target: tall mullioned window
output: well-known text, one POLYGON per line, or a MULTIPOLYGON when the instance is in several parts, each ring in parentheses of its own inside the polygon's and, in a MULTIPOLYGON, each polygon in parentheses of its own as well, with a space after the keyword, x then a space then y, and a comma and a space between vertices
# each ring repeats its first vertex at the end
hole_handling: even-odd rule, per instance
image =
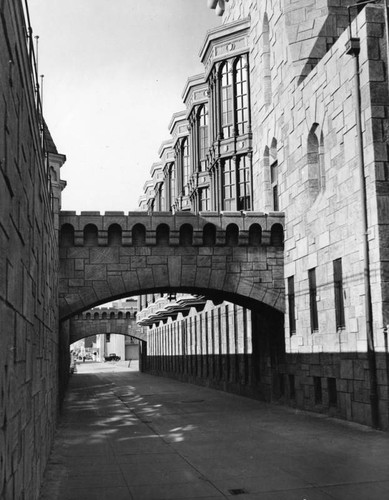
POLYGON ((227 159, 223 161, 222 172, 222 180, 223 184, 222 189, 222 209, 224 210, 231 211, 235 210, 236 198, 236 181, 235 162, 231 159, 227 159))
POLYGON ((206 158, 208 147, 208 107, 205 103, 200 109, 198 120, 198 125, 199 149, 200 171, 206 171, 206 158))
POLYGON ((189 138, 184 138, 182 144, 181 148, 182 154, 182 158, 183 180, 183 187, 185 188, 189 180, 190 172, 190 157, 189 142, 189 138))
POLYGON ((237 134, 240 135, 244 134, 248 132, 248 125, 249 121, 248 110, 248 83, 247 60, 247 56, 241 56, 236 64, 235 75, 236 73, 236 124, 237 134))
POLYGON ((251 170, 249 160, 246 156, 242 156, 239 160, 238 175, 238 197, 237 210, 251 210, 251 170))
POLYGON ((176 196, 176 180, 175 169, 175 165, 176 164, 172 163, 169 168, 169 181, 170 187, 170 203, 171 207, 174 204, 176 196))
POLYGON ((221 125, 223 137, 226 138, 232 137, 233 133, 233 82, 231 62, 227 61, 223 65, 221 73, 221 125))
POLYGON ((207 188, 203 188, 199 189, 199 211, 209 211, 210 209, 210 191, 208 187, 207 188))

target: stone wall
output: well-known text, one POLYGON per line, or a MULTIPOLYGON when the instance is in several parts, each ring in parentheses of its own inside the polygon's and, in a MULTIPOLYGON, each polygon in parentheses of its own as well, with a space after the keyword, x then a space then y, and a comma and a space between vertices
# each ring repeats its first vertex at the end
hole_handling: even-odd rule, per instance
POLYGON ((25 22, 23 18, 22 3, 18 0, 0 1, 0 123, 0 324, 0 498, 37 498, 43 473, 49 453, 55 428, 58 405, 58 323, 57 290, 58 246, 48 188, 48 171, 41 145, 39 114, 26 44, 25 22))

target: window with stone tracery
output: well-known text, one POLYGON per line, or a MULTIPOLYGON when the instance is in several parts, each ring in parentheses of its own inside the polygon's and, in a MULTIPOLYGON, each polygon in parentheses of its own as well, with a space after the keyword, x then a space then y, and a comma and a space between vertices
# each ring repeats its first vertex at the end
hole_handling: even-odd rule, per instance
POLYGON ((175 169, 175 165, 176 164, 172 163, 169 169, 170 187, 170 198, 171 204, 173 204, 176 196, 176 182, 175 169))
POLYGON ((249 160, 247 156, 243 156, 238 159, 238 191, 237 210, 251 210, 251 170, 249 160))
POLYGON ((220 71, 220 90, 219 94, 220 118, 221 122, 220 129, 223 139, 231 138, 235 135, 239 136, 249 132, 249 97, 248 74, 248 56, 245 54, 235 59, 227 60, 222 65, 220 71))
POLYGON ((184 187, 184 190, 188 183, 190 174, 190 159, 189 138, 184 138, 181 145, 182 161, 183 189, 184 187))
POLYGON ((204 188, 199 189, 199 211, 209 211, 210 209, 210 191, 208 187, 204 188))
POLYGON ((199 161, 200 159, 199 165, 200 171, 206 171, 206 157, 208 149, 208 107, 205 103, 200 109, 198 117, 198 129, 199 151, 199 161))
POLYGON ((227 61, 222 65, 221 76, 221 103, 220 101, 221 109, 221 126, 222 130, 223 138, 227 138, 232 137, 233 133, 233 83, 231 61, 227 61))
POLYGON ((236 200, 236 181, 235 162, 231 159, 227 159, 223 161, 222 170, 222 210, 231 211, 235 210, 236 200))
POLYGON ((238 135, 246 134, 248 131, 249 116, 248 113, 248 85, 247 62, 247 57, 244 55, 237 60, 236 67, 236 126, 238 135))

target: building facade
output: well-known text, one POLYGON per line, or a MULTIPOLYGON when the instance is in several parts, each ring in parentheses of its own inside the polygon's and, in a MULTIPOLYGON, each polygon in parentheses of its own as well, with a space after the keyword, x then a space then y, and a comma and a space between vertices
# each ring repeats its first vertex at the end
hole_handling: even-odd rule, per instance
MULTIPOLYGON (((174 114, 169 129, 172 137, 163 143, 169 147, 170 158, 162 157, 163 180, 158 185, 162 210, 283 212, 285 216, 284 280, 287 303, 283 324, 268 325, 269 318, 257 317, 254 311, 234 313, 251 315, 251 365, 259 374, 240 384, 240 391, 264 394, 267 399, 280 399, 292 405, 383 428, 388 428, 388 355, 387 326, 389 318, 388 299, 388 198, 389 194, 387 45, 385 35, 385 12, 382 5, 336 6, 321 2, 267 2, 230 0, 224 7, 223 25, 207 32, 200 54, 205 73, 188 78, 183 94, 184 111, 174 114)), ((182 346, 156 341, 161 328, 165 337, 173 330, 181 331, 182 317, 172 322, 173 316, 166 321, 167 329, 157 320, 148 329, 156 354, 154 371, 182 377, 170 362, 161 365, 160 356, 192 354, 208 345, 202 336, 188 352, 182 346)), ((244 355, 244 342, 235 346, 231 345, 213 353, 244 355)), ((188 370, 185 377, 206 383, 204 376, 188 370)), ((241 322, 231 317, 231 322, 241 334, 241 322)), ((226 321, 220 334, 225 336, 228 328, 226 321)), ((215 328, 207 316, 207 328, 215 328)), ((149 192, 148 207, 154 205, 149 192)), ((200 318, 193 308, 190 315, 200 318)))

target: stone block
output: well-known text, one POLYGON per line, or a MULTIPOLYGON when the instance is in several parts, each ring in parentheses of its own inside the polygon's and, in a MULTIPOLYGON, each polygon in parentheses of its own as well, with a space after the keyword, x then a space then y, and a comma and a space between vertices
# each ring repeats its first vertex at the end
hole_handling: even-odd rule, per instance
POLYGON ((90 248, 90 264, 111 264, 116 262, 119 263, 119 247, 108 247, 106 248, 90 248))
POLYGON ((88 281, 94 281, 99 280, 97 281, 105 280, 107 276, 107 270, 105 265, 103 264, 89 264, 85 265, 85 280, 88 281))

